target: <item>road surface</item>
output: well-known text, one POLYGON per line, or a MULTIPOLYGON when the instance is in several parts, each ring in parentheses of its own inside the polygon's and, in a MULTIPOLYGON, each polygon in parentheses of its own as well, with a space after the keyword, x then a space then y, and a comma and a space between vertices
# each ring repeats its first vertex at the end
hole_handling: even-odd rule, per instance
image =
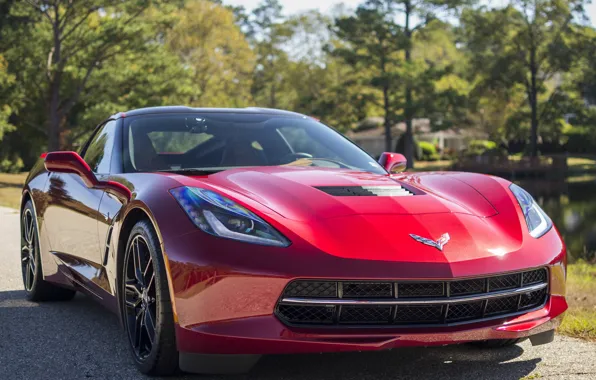
MULTIPOLYGON (((38 304, 25 301, 19 266, 19 236, 18 215, 15 210, 0 207, 0 379, 143 379, 133 365, 116 317, 103 309, 86 296, 78 295, 72 302, 38 304)), ((277 379, 298 380, 333 379, 352 380, 438 379, 442 380, 459 379, 596 379, 596 344, 559 336, 553 344, 533 347, 526 341, 520 345, 499 350, 479 350, 466 345, 446 347, 403 349, 374 353, 358 353, 270 356, 263 358, 249 375, 233 377, 227 379, 277 379)), ((190 376, 180 378, 212 379, 216 377, 190 376)))

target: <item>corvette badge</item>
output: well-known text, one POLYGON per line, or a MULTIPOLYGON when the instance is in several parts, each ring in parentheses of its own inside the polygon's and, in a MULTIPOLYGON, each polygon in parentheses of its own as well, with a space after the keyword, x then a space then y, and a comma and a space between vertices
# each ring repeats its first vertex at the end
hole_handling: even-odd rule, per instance
POLYGON ((419 242, 436 248, 441 251, 442 251, 444 246, 448 243, 450 239, 450 235, 448 233, 444 233, 437 241, 435 241, 413 234, 408 235, 413 238, 415 240, 419 242))

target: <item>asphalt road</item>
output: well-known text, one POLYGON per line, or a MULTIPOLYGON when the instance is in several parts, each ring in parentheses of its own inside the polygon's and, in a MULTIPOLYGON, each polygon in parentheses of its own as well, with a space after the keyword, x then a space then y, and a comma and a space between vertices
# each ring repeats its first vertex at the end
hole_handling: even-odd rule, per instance
MULTIPOLYGON (((143 379, 132 364, 116 317, 103 309, 86 296, 79 295, 71 302, 38 304, 25 301, 19 266, 18 214, 13 210, 0 207, 0 379, 143 379)), ((558 336, 554 344, 532 347, 527 341, 517 346, 499 350, 479 350, 466 345, 446 347, 403 349, 374 353, 358 353, 270 356, 263 358, 248 376, 228 377, 228 379, 344 379, 349 380, 380 379, 500 379, 596 379, 596 344, 558 336)), ((182 378, 211 379, 205 376, 186 376, 182 378)))

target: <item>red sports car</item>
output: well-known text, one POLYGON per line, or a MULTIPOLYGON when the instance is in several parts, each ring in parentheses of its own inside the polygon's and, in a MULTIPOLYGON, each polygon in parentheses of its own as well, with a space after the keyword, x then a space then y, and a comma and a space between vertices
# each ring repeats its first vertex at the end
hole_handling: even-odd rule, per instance
POLYGON ((528 337, 533 344, 549 343, 565 310, 566 247, 549 218, 526 191, 502 178, 466 173, 400 173, 406 162, 401 154, 384 153, 378 162, 334 130, 305 115, 269 109, 200 109, 181 107, 139 109, 114 115, 99 125, 80 152, 50 152, 30 172, 22 196, 22 274, 28 298, 35 301, 68 300, 81 290, 120 316, 135 363, 144 374, 167 375, 179 370, 202 373, 246 372, 264 354, 383 350, 396 347, 438 345, 472 342, 489 348, 510 345, 528 337))

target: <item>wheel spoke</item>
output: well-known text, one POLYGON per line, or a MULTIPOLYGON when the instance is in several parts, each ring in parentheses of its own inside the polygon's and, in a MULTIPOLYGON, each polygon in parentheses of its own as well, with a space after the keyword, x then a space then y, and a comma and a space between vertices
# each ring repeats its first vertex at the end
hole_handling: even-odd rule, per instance
POLYGON ((25 275, 25 286, 26 290, 30 290, 32 287, 32 279, 31 272, 29 268, 29 266, 28 265, 25 269, 26 274, 25 275))
POLYGON ((144 313, 144 323, 147 334, 147 336, 152 346, 154 340, 155 328, 154 322, 153 318, 149 309, 146 309, 144 313))
POLYGON ((133 253, 134 269, 135 277, 140 284, 144 284, 142 273, 141 256, 140 248, 138 242, 138 238, 134 240, 133 245, 133 253))
POLYGON ((141 350, 142 336, 143 335, 144 313, 142 309, 141 309, 139 310, 138 310, 135 316, 135 340, 134 345, 138 350, 140 355, 141 350))
POLYGON ((135 311, 136 309, 139 305, 141 301, 139 300, 141 299, 137 299, 133 301, 128 299, 126 300, 125 301, 125 305, 126 307, 135 311))
POLYGON ((147 284, 147 290, 149 291, 152 287, 152 286, 154 283, 155 274, 153 272, 147 284))
POLYGON ((28 237, 27 241, 31 244, 33 243, 34 224, 34 220, 32 216, 30 218, 28 232, 27 238, 28 237))
POLYGON ((27 210, 23 216, 22 223, 22 232, 23 240, 29 244, 30 242, 28 241, 29 233, 28 229, 29 227, 28 219, 27 214, 28 216, 28 212, 27 210))
MULTIPOLYGON (((151 257, 148 258, 147 264, 144 270, 143 271, 143 275, 144 279, 148 278, 146 277, 150 269, 152 269, 152 261, 151 257)), ((149 287, 148 285, 147 287, 149 287)))
POLYGON ((35 272, 35 265, 34 260, 29 260, 28 265, 29 268, 34 275, 35 272))
POLYGON ((139 297, 141 296, 142 292, 139 288, 140 288, 140 285, 135 281, 137 280, 128 280, 126 284, 125 285, 125 290, 127 290, 131 291, 139 297))

